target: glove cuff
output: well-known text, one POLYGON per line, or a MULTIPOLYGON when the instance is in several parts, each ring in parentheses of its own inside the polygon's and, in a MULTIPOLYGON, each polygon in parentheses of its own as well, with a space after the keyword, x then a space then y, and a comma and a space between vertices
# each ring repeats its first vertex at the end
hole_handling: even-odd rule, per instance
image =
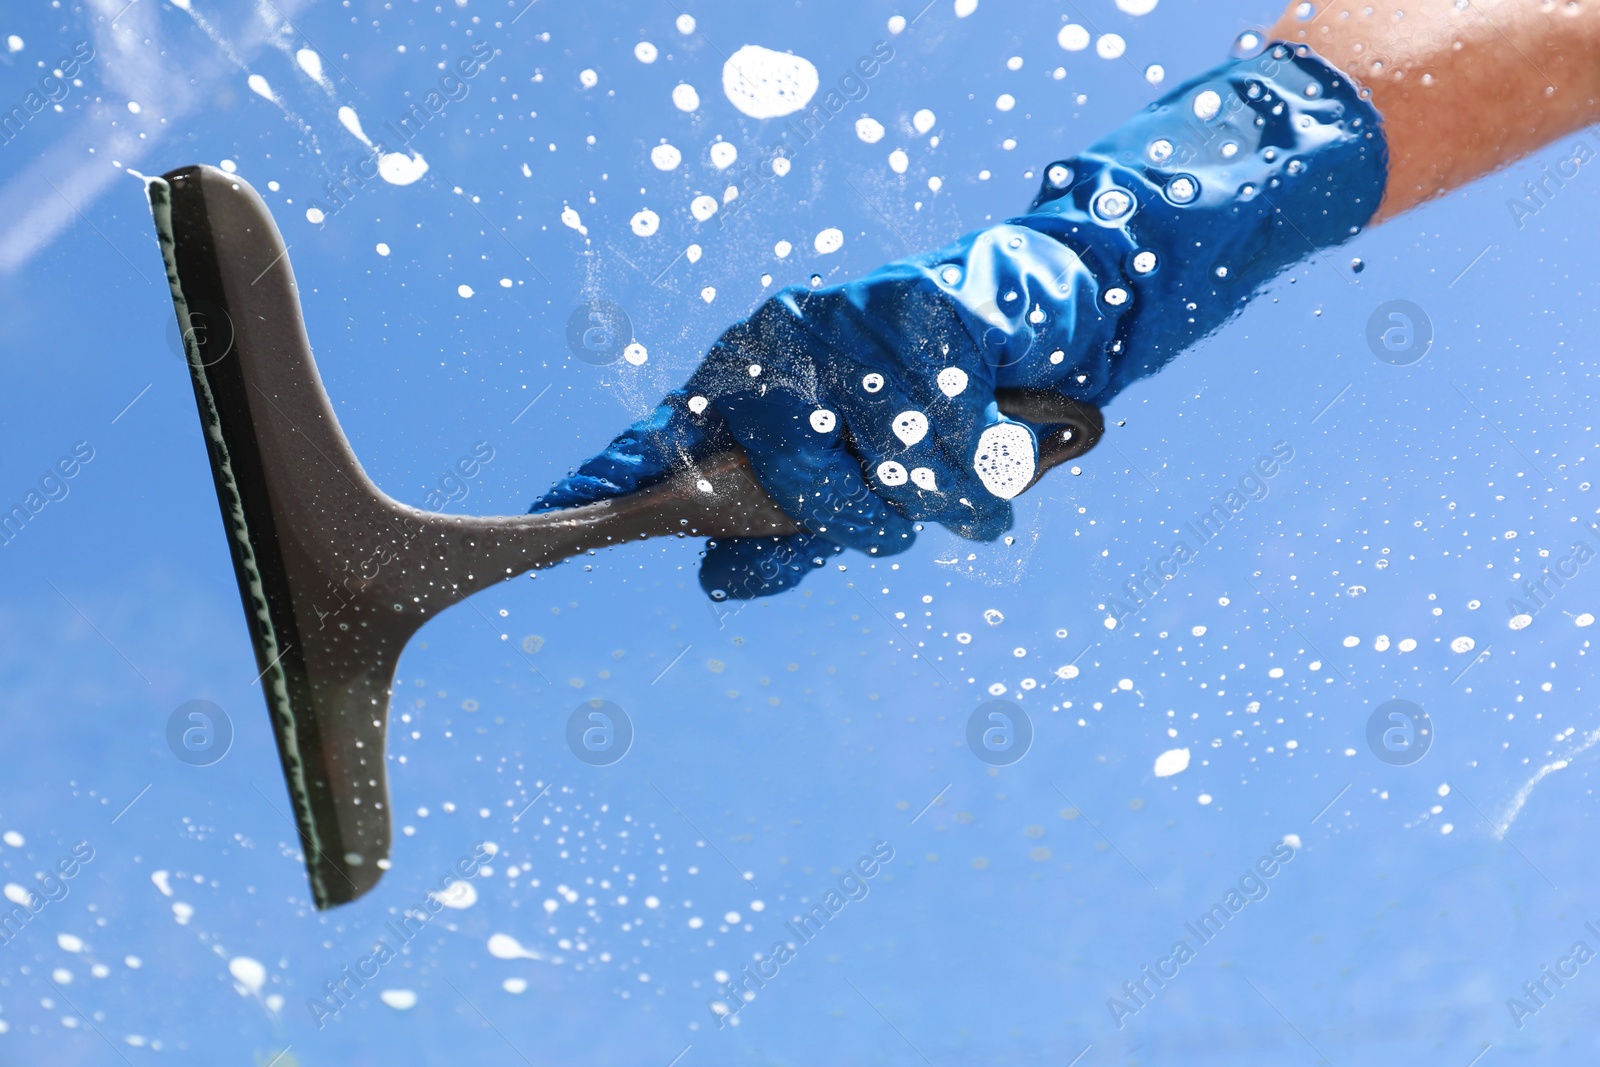
POLYGON ((1006 381, 1008 385, 1058 388, 1073 399, 1103 405, 1130 382, 1149 375, 1233 316, 1273 276, 1308 255, 1351 239, 1375 214, 1384 193, 1388 155, 1379 113, 1347 76, 1303 46, 1276 43, 1255 58, 1232 61, 1184 83, 1088 150, 1047 165, 1041 191, 1026 215, 1006 221, 1048 234, 1075 251, 1098 283, 1090 306, 1080 306, 1080 335, 1111 336, 1105 345, 1076 353, 1070 368, 1039 366, 1041 380, 1006 381))

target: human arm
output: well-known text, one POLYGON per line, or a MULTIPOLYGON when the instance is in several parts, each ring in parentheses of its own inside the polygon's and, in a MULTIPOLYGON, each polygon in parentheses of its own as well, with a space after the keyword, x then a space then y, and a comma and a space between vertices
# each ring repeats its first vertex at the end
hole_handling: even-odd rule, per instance
MULTIPOLYGON (((1087 150, 1045 165, 1040 195, 1023 215, 841 286, 783 291, 723 336, 683 391, 535 506, 549 509, 623 493, 710 454, 712 441, 742 445, 763 485, 806 532, 798 538, 713 544, 702 570, 702 585, 716 597, 762 595, 786 588, 844 546, 884 555, 909 548, 918 521, 938 521, 965 537, 988 541, 1010 527, 1010 499, 1032 483, 1049 429, 1003 416, 994 401, 1002 387, 1046 389, 1086 404, 1104 405, 1131 382, 1155 372, 1235 314, 1279 271, 1315 251, 1347 240, 1376 218, 1394 214, 1574 127, 1593 109, 1514 78, 1510 90, 1494 81, 1508 72, 1504 56, 1480 55, 1451 0, 1423 0, 1407 24, 1388 6, 1389 22, 1325 11, 1326 28, 1291 13, 1274 33, 1318 38, 1335 55, 1366 71, 1375 89, 1302 44, 1272 44, 1260 55, 1221 66, 1173 90, 1087 150), (1490 132, 1452 144, 1446 121, 1463 124, 1462 92, 1489 102, 1490 132), (1460 92, 1435 98, 1420 76, 1392 78, 1395 57, 1436 67, 1460 92), (1391 175, 1387 106, 1398 116, 1401 170, 1391 175)), ((1523 3, 1511 28, 1513 40, 1553 41, 1560 30, 1523 3)), ((1577 84, 1578 57, 1596 54, 1584 34, 1554 47, 1577 84)), ((1592 101, 1585 88, 1565 92, 1592 101)))
POLYGON ((1383 202, 1374 222, 1381 222, 1510 163, 1571 132, 1600 120, 1600 4, 1511 0, 1340 0, 1315 5, 1308 18, 1297 13, 1302 4, 1291 4, 1269 33, 1273 39, 1306 44, 1366 90, 1381 116, 1389 150, 1389 176, 1383 202))

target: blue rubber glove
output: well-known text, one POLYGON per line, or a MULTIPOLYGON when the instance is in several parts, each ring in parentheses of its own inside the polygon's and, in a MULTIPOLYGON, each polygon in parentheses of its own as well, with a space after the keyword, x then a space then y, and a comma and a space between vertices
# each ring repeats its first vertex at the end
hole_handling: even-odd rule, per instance
POLYGON ((722 336, 684 387, 536 503, 534 512, 572 506, 634 491, 738 442, 770 496, 808 532, 788 537, 712 541, 701 569, 701 585, 714 599, 755 597, 781 591, 846 547, 886 556, 910 547, 916 522, 939 522, 966 538, 991 541, 1011 526, 1011 501, 1037 474, 1041 427, 1005 417, 995 400, 998 389, 1050 390, 1101 407, 1131 382, 1148 376, 1235 314, 1274 275, 1312 252, 1347 240, 1374 215, 1384 190, 1387 158, 1378 115, 1342 74, 1304 48, 1279 44, 1254 59, 1234 61, 1179 87, 1081 155, 1050 164, 1029 213, 962 238, 943 249, 892 263, 861 279, 819 289, 785 288, 722 336))

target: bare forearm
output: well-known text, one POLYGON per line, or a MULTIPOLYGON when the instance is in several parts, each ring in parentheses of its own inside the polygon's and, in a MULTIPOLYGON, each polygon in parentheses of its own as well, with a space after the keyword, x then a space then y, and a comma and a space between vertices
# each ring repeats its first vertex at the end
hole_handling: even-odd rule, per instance
POLYGON ((1549 0, 1366 0, 1332 0, 1303 20, 1292 5, 1271 31, 1272 38, 1308 45, 1368 90, 1383 119, 1390 152, 1389 178, 1377 221, 1381 221, 1509 163, 1570 132, 1600 120, 1600 4, 1549 0))

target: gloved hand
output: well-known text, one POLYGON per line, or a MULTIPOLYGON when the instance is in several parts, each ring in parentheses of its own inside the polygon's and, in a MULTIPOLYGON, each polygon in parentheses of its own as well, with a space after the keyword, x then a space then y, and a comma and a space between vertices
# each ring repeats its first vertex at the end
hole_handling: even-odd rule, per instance
POLYGON ((782 591, 846 546, 886 556, 911 547, 915 522, 939 522, 964 537, 991 541, 1011 526, 1011 500, 1034 481, 1044 427, 1004 416, 996 402, 997 389, 1047 390, 1098 407, 1226 321, 1272 276, 1311 252, 1349 239, 1377 210, 1386 177, 1386 152, 1377 114, 1343 75, 1301 46, 1276 45, 1256 58, 1232 62, 1179 87, 1083 154, 1048 165, 1040 193, 1027 214, 964 237, 941 250, 892 263, 859 280, 814 290, 785 288, 722 336, 684 387, 536 503, 534 511, 572 506, 634 491, 738 443, 770 496, 808 532, 788 537, 713 541, 701 569, 701 586, 715 598, 747 598, 782 591))

